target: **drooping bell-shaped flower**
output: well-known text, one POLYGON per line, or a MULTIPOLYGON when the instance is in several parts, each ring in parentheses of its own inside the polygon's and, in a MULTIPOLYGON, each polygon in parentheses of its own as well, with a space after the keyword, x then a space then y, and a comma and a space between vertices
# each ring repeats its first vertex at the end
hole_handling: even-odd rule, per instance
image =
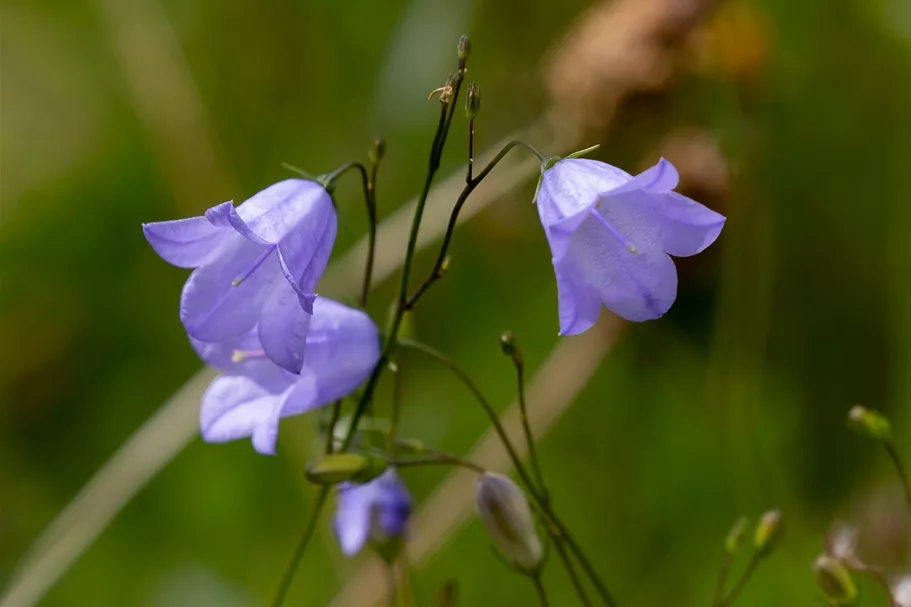
POLYGON ((319 182, 300 179, 289 179, 272 185, 236 207, 229 201, 207 209, 204 216, 145 224, 142 230, 155 251, 166 261, 179 267, 194 268, 183 289, 180 308, 181 320, 190 338, 204 342, 220 342, 243 337, 256 327, 263 348, 269 357, 282 367, 295 373, 300 370, 303 358, 304 339, 313 305, 315 287, 328 262, 337 232, 337 220, 331 196, 319 182))
POLYGON ((635 322, 658 318, 668 311, 676 298, 677 276, 674 263, 669 256, 690 256, 701 252, 717 238, 726 220, 723 216, 692 200, 672 191, 678 185, 678 173, 671 163, 662 159, 654 166, 635 177, 608 164, 586 159, 566 158, 544 169, 537 195, 537 207, 551 250, 558 285, 560 329, 564 335, 581 333, 593 325, 599 316, 602 304, 624 318, 635 322))
POLYGON ((348 556, 356 555, 368 540, 381 544, 388 540, 403 535, 411 510, 411 496, 393 468, 389 468, 380 476, 365 484, 343 483, 339 485, 337 499, 337 510, 334 523, 335 531, 343 553, 348 556))
POLYGON ((211 383, 203 396, 200 414, 200 425, 203 438, 209 442, 224 442, 251 436, 254 449, 263 454, 274 454, 280 418, 304 413, 349 395, 369 377, 380 356, 380 342, 377 328, 368 315, 327 298, 317 297, 313 304, 313 313, 306 336, 306 348, 300 373, 294 374, 276 365, 265 355, 255 327, 242 336, 224 342, 212 343, 191 340, 201 358, 209 364, 226 371, 211 383))

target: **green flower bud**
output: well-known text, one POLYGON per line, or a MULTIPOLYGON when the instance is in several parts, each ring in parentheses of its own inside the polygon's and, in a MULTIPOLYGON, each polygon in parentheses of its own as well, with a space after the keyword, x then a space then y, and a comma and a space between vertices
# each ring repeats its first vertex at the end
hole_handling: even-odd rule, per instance
POLYGON ((832 605, 843 606, 855 605, 858 596, 858 589, 849 571, 842 562, 826 555, 821 555, 815 561, 813 567, 818 585, 832 605))
POLYGON ((359 483, 365 483, 381 475, 389 465, 386 460, 357 453, 338 453, 328 455, 308 465, 305 470, 305 476, 310 482, 320 485, 332 485, 347 481, 359 483))
POLYGON ((781 535, 783 530, 783 524, 781 512, 778 510, 772 510, 763 514, 755 530, 754 541, 755 548, 762 556, 766 555, 773 549, 775 544, 781 535))
POLYGON ((517 352, 517 346, 514 334, 510 331, 505 331, 500 335, 501 350, 504 355, 511 357, 517 352))
POLYGON ((481 97, 479 85, 475 82, 471 82, 468 87, 467 93, 465 99, 465 114, 467 119, 474 120, 478 115, 481 105, 481 97))
POLYGON ((725 540, 725 549, 727 553, 733 555, 739 548, 741 540, 746 530, 748 520, 745 516, 741 516, 736 521, 728 533, 725 540))
POLYGON ((372 165, 378 164, 385 154, 385 149, 386 145, 384 139, 380 138, 376 138, 372 143, 368 151, 368 159, 372 165))
POLYGON ((855 406, 849 411, 848 418, 848 426, 856 430, 865 433, 876 440, 885 441, 891 440, 891 426, 889 420, 879 413, 865 408, 861 406, 855 406))
POLYGON ((469 57, 471 53, 471 45, 470 40, 467 35, 462 35, 459 40, 457 50, 457 56, 460 63, 464 63, 469 57))
POLYGON ((527 571, 534 571, 540 566, 543 556, 542 545, 536 531, 529 504, 523 492, 514 482, 504 475, 493 473, 484 473, 478 477, 475 485, 477 510, 481 519, 498 549, 516 566, 527 571))

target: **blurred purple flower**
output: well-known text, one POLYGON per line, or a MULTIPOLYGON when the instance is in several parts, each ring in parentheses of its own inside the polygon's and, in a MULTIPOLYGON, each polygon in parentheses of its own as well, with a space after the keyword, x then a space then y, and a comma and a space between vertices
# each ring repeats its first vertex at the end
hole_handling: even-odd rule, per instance
POLYGON ((208 442, 224 442, 251 436, 254 449, 263 454, 274 454, 280 418, 307 412, 346 396, 359 387, 371 373, 380 356, 380 343, 377 328, 368 315, 327 298, 318 297, 313 304, 313 314, 306 337, 306 351, 300 373, 295 375, 276 365, 265 355, 255 327, 242 336, 219 343, 201 342, 191 338, 194 347, 205 362, 227 372, 214 379, 203 396, 200 414, 201 435, 208 442))
POLYGON ((561 335, 578 334, 592 326, 599 316, 602 303, 626 320, 643 321, 658 318, 668 311, 676 298, 677 280, 676 269, 669 255, 688 256, 701 252, 717 238, 725 222, 723 216, 692 200, 672 191, 678 184, 677 170, 663 158, 653 167, 634 177, 619 169, 598 161, 571 158, 558 161, 544 171, 537 195, 538 210, 552 253, 558 288, 561 335))
POLYGON ((181 321, 192 339, 207 342, 220 342, 245 336, 256 326, 262 347, 272 360, 289 371, 299 372, 303 359, 306 333, 315 295, 313 291, 329 260, 337 229, 337 220, 331 196, 320 183, 298 179, 289 179, 270 186, 235 208, 230 201, 212 207, 202 216, 142 225, 144 234, 155 251, 166 261, 180 267, 195 268, 183 288, 180 310, 181 321))
POLYGON ((380 542, 399 536, 403 533, 411 510, 411 499, 407 489, 401 481, 393 468, 389 468, 380 476, 366 484, 358 485, 347 483, 340 484, 338 488, 337 509, 335 520, 335 531, 343 552, 346 556, 353 556, 359 552, 368 539, 380 542))

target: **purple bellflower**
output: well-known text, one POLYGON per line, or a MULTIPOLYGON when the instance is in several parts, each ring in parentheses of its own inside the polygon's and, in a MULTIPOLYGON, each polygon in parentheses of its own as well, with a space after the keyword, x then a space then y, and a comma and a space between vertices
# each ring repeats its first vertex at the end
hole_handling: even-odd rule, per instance
POLYGON ((183 289, 179 317, 192 340, 214 343, 245 337, 256 327, 261 347, 275 363, 291 372, 300 372, 303 362, 306 333, 315 298, 313 291, 328 262, 337 232, 337 220, 331 196, 320 183, 299 179, 289 179, 272 185, 236 207, 229 201, 208 209, 204 215, 185 219, 144 224, 143 231, 154 250, 166 261, 178 267, 194 268, 183 289))
POLYGON ((254 448, 262 454, 274 454, 280 418, 306 412, 347 396, 367 379, 380 357, 380 342, 377 328, 368 315, 327 298, 317 297, 313 304, 313 314, 306 337, 306 351, 300 373, 294 374, 274 364, 264 353, 255 326, 244 335, 219 343, 190 340, 204 362, 226 371, 210 384, 203 396, 200 414, 200 428, 205 441, 217 443, 251 436, 254 448))
POLYGON ((360 551, 368 539, 380 543, 403 534, 411 511, 411 497, 393 468, 389 468, 380 476, 365 484, 341 483, 338 488, 336 517, 334 522, 336 535, 345 556, 353 556, 360 551))
POLYGON ((667 312, 676 298, 677 276, 674 263, 668 255, 687 256, 698 254, 716 240, 725 222, 723 216, 688 198, 672 191, 678 184, 678 173, 672 164, 664 159, 635 177, 606 163, 585 159, 568 158, 559 161, 544 170, 537 194, 537 207, 551 250, 558 288, 560 331, 563 335, 578 334, 590 328, 599 316, 602 304, 627 320, 644 321, 658 318, 667 312))

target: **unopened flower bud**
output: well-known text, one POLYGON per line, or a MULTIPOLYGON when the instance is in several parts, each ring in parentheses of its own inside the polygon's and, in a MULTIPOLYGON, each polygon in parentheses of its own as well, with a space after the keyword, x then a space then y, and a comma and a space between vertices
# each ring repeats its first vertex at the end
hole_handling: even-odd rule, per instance
POLYGON ((378 164, 385 154, 385 146, 386 148, 385 140, 381 138, 377 138, 372 142, 368 152, 368 159, 372 165, 378 164))
POLYGON ((725 549, 727 553, 733 555, 739 548, 741 540, 746 530, 748 519, 744 516, 740 516, 735 522, 728 533, 725 540, 725 549))
POLYGON ((848 426, 856 430, 865 433, 876 440, 887 441, 891 439, 891 428, 889 420, 879 413, 865 408, 861 406, 855 406, 849 411, 848 418, 848 426))
POLYGON ((826 555, 821 555, 815 561, 813 567, 818 585, 832 605, 843 606, 854 605, 858 597, 858 589, 849 571, 842 562, 826 555))
POLYGON ((772 510, 763 514, 755 530, 754 543, 755 548, 761 555, 767 555, 773 548, 782 532, 782 516, 780 510, 772 510))
POLYGON ((457 50, 457 56, 460 64, 464 64, 464 63, 469 57, 471 53, 471 45, 470 40, 467 35, 462 35, 459 40, 457 50))
POLYGON ((478 114, 481 106, 481 97, 479 85, 475 82, 469 83, 465 101, 465 114, 468 120, 474 120, 478 114))
POLYGON ((305 470, 305 476, 310 482, 320 485, 332 485, 349 481, 359 483, 365 483, 383 474, 389 465, 385 460, 358 453, 339 453, 326 456, 308 465, 305 470))
POLYGON ((501 350, 504 355, 512 357, 515 353, 517 349, 514 334, 508 330, 501 334, 500 338, 501 350))
POLYGON ((481 519, 497 547, 513 564, 527 571, 535 571, 543 559, 542 545, 536 531, 530 507, 524 494, 514 482, 504 475, 493 473, 484 473, 478 477, 475 485, 477 509, 481 519))

